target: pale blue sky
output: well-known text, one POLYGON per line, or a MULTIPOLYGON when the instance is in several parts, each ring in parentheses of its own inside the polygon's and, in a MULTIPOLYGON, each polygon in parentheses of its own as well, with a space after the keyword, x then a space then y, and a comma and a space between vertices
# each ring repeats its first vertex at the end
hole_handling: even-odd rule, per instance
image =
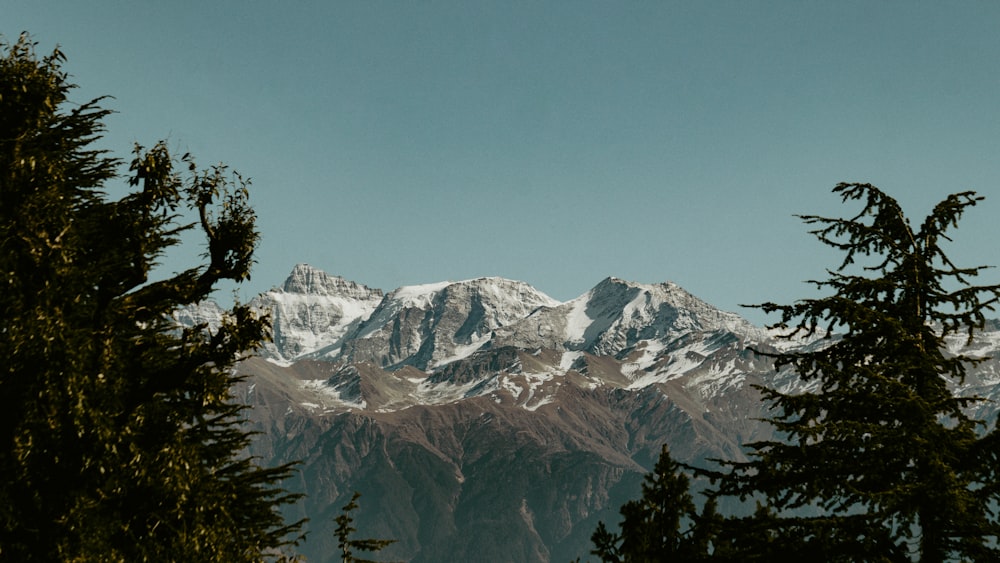
MULTIPOLYGON (((811 238, 793 213, 848 214, 830 190, 839 181, 871 181, 898 199, 917 221, 946 194, 971 188, 988 197, 957 230, 956 255, 965 264, 1000 264, 1000 4, 989 2, 468 2, 235 2, 68 2, 0 0, 0 31, 9 41, 28 29, 46 53, 58 43, 69 58, 66 67, 80 86, 76 100, 111 94, 108 145, 124 157, 135 140, 148 146, 164 137, 179 154, 190 150, 204 166, 223 161, 254 179, 253 199, 264 234, 252 283, 240 291, 245 298, 280 283, 297 261, 379 288, 494 275, 526 281, 559 300, 575 298, 609 275, 646 283, 672 280, 715 305, 764 321, 738 303, 791 300, 811 294, 805 279, 821 276, 836 257, 811 238)), ((171 270, 185 267, 187 257, 165 262, 171 270)))

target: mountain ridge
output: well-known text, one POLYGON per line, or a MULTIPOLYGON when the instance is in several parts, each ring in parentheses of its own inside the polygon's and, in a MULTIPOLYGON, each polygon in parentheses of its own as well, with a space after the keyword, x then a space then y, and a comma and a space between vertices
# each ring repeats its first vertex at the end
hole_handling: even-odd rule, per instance
MULTIPOLYGON (((493 277, 401 287, 385 293, 300 264, 284 283, 250 302, 273 318, 276 340, 237 368, 247 378, 235 391, 237 399, 248 405, 249 426, 258 433, 249 452, 270 465, 299 460, 301 471, 291 489, 308 494, 287 516, 311 518, 302 552, 312 561, 334 561, 333 518, 355 489, 364 493, 356 527, 368 536, 399 539, 383 553, 388 558, 421 563, 448 561, 549 562, 586 557, 596 521, 617 522, 619 505, 639 495, 641 477, 651 469, 664 443, 679 461, 702 465, 710 458, 745 460, 742 443, 773 438, 773 429, 758 421, 769 414, 755 386, 764 384, 790 393, 810 385, 787 371, 775 372, 769 359, 751 352, 826 345, 822 335, 785 341, 733 313, 721 311, 673 283, 644 284, 608 277, 574 300, 560 302, 522 282, 493 277)), ((949 353, 972 351, 989 359, 972 370, 959 391, 1000 400, 1000 323, 992 322, 970 343, 950 337, 949 353)), ((180 322, 210 322, 222 310, 209 304, 177 315, 180 322)), ((977 416, 991 423, 996 417, 996 402, 977 404, 977 416)))
MULTIPOLYGON (((437 323, 444 312, 464 308, 467 314, 456 328, 454 319, 443 328, 454 328, 450 344, 468 346, 483 343, 494 336, 520 341, 532 337, 514 329, 516 324, 532 316, 545 326, 530 326, 535 333, 553 332, 553 322, 561 331, 548 340, 537 341, 539 345, 584 349, 603 354, 619 351, 629 339, 628 331, 640 329, 666 331, 668 326, 650 327, 649 322, 666 320, 675 334, 703 327, 693 326, 709 316, 712 327, 752 333, 758 338, 765 338, 763 331, 735 314, 718 310, 671 282, 644 284, 608 276, 585 294, 561 303, 524 282, 497 277, 487 277, 400 287, 387 292, 331 275, 306 264, 298 264, 282 285, 263 293, 251 302, 257 308, 271 313, 275 331, 274 343, 262 351, 263 357, 284 362, 308 358, 341 359, 346 353, 338 348, 344 338, 364 339, 384 329, 401 316, 419 315, 418 322, 437 323), (669 319, 670 311, 683 313, 680 318, 669 319), (651 301, 665 310, 655 311, 650 308, 651 301), (645 307, 635 301, 637 297, 646 299, 645 307), (619 318, 630 313, 631 319, 619 318)), ((397 340, 388 344, 399 349, 398 353, 381 359, 382 365, 391 366, 419 351, 425 339, 417 337, 414 342, 403 342, 399 330, 419 328, 402 321, 395 328, 397 340)), ((454 357, 438 355, 433 359, 440 365, 474 350, 466 348, 454 357)), ((425 367, 435 362, 422 358, 410 361, 425 367)))

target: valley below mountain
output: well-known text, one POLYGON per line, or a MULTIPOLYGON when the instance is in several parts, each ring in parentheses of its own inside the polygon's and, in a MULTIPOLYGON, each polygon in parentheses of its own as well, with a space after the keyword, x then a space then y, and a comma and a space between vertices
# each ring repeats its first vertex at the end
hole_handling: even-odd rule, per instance
MULTIPOLYGON (((300 264, 282 285, 257 297, 252 305, 271 315, 274 339, 237 368, 246 378, 234 392, 248 406, 249 425, 257 432, 251 451, 265 466, 299 460, 298 472, 286 487, 307 496, 287 512, 288 519, 309 518, 306 541, 298 547, 309 562, 339 562, 334 520, 355 490, 363 494, 354 521, 358 536, 398 540, 372 558, 426 563, 445 561, 535 562, 587 560, 591 534, 600 520, 615 525, 621 504, 640 495, 640 481, 652 467, 664 443, 678 461, 705 465, 712 459, 744 460, 742 444, 771 437, 771 428, 758 420, 768 415, 754 384, 794 390, 808 384, 790 373, 776 373, 770 361, 752 351, 825 344, 818 338, 788 341, 729 312, 720 311, 672 283, 641 284, 608 277, 576 299, 560 303, 522 282, 492 278, 403 287, 385 293, 300 264)), ((995 399, 1000 391, 1000 326, 993 322, 970 343, 960 337, 948 340, 952 350, 990 358, 972 368, 959 392, 995 399)), ((181 312, 181 323, 214 322, 221 310, 210 303, 181 312)), ((996 417, 995 401, 978 402, 978 416, 992 424, 996 417)))

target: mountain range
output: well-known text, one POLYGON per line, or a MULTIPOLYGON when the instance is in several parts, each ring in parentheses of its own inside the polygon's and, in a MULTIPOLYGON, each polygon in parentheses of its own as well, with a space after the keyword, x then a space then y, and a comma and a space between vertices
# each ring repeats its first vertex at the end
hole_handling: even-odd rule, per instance
MULTIPOLYGON (((742 443, 771 437, 771 428, 758 420, 768 412, 753 384, 793 390, 804 385, 791 372, 776 373, 769 361, 750 350, 823 345, 822 339, 786 341, 732 313, 721 311, 672 283, 642 284, 609 277, 578 298, 561 303, 523 282, 490 278, 402 287, 385 293, 302 264, 295 267, 283 285, 259 295, 251 304, 272 317, 273 340, 236 368, 248 378, 234 391, 249 407, 250 424, 257 433, 251 452, 267 465, 300 460, 298 475, 285 486, 308 495, 287 514, 288 518, 309 517, 307 540, 299 548, 308 561, 338 561, 333 521, 356 490, 362 493, 354 524, 361 536, 398 540, 379 554, 386 560, 528 562, 586 560, 596 522, 616 523, 619 505, 639 495, 641 482, 666 442, 675 458, 693 464, 713 458, 744 460, 742 443)), ((950 349, 991 358, 973 369, 959 391, 1000 399, 1000 325, 993 322, 970 343, 960 337, 948 340, 950 349)), ((222 313, 217 305, 206 303, 180 312, 181 323, 215 322, 222 313)), ((991 401, 979 403, 979 417, 995 422, 997 409, 991 401)))

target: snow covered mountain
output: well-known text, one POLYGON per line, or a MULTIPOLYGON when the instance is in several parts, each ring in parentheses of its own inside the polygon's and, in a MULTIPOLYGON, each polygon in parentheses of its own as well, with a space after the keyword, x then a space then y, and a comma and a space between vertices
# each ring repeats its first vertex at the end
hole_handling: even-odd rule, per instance
MULTIPOLYGON (((260 356, 285 367, 303 359, 338 365, 337 377, 302 381, 303 403, 329 412, 352 408, 399 409, 418 404, 447 403, 476 393, 489 394, 502 387, 516 397, 531 396, 521 406, 537 407, 536 389, 541 381, 564 378, 567 374, 600 374, 587 385, 614 383, 635 389, 663 382, 715 361, 708 374, 742 377, 724 369, 722 356, 741 356, 746 346, 768 341, 768 334, 733 313, 722 312, 671 283, 649 285, 608 278, 578 298, 562 303, 522 282, 492 278, 402 287, 387 293, 336 277, 306 265, 297 265, 283 285, 259 296, 252 304, 273 317, 273 342, 266 344, 260 356), (384 388, 385 401, 365 396, 362 390, 384 388), (597 370, 598 358, 614 358, 597 370), (361 379, 371 379, 370 385, 361 385, 361 379)), ((216 309, 211 307, 195 316, 209 317, 216 309)))
POLYGON ((764 339, 764 333, 736 315, 718 310, 671 283, 647 285, 628 282, 615 278, 607 278, 584 295, 559 306, 536 311, 521 323, 509 327, 499 335, 500 340, 521 347, 535 346, 588 352, 598 355, 615 355, 632 348, 642 341, 668 341, 688 332, 724 330, 764 339))
MULTIPOLYGON (((642 284, 609 277, 578 298, 560 303, 522 282, 490 278, 404 287, 385 293, 299 264, 281 287, 262 294, 253 304, 273 317, 274 342, 237 368, 249 378, 238 390, 259 433, 251 452, 271 464, 301 460, 301 478, 294 486, 309 495, 290 517, 310 516, 310 536, 302 551, 312 561, 326 561, 335 546, 332 519, 356 489, 364 494, 356 525, 365 536, 398 538, 384 556, 405 561, 567 561, 588 554, 590 535, 599 519, 613 523, 621 503, 637 496, 642 476, 651 468, 664 442, 681 461, 698 463, 708 458, 742 459, 744 442, 771 437, 771 429, 757 421, 768 413, 752 383, 790 390, 803 385, 792 373, 775 374, 770 362, 748 350, 822 343, 775 341, 768 332, 731 313, 720 311, 672 283, 642 284)), ((992 324, 972 342, 948 341, 953 352, 964 351, 991 358, 969 374, 961 392, 1000 399, 1000 325, 992 324)), ((205 304, 177 316, 183 322, 213 322, 220 309, 205 304)), ((980 417, 995 420, 996 403, 982 403, 980 417)))
POLYGON ((344 335, 370 316, 383 298, 383 292, 326 273, 305 264, 298 264, 280 288, 275 288, 258 296, 251 304, 271 315, 273 333, 271 342, 267 343, 262 352, 264 356, 279 362, 291 362, 315 352, 324 347, 337 344, 344 335))
POLYGON ((347 336, 342 346, 332 345, 318 357, 330 360, 350 362, 370 362, 389 369, 410 365, 419 369, 432 369, 468 356, 489 342, 496 330, 516 323, 539 308, 559 305, 556 301, 524 283, 498 278, 482 278, 474 280, 402 287, 386 295, 375 311, 347 336))

